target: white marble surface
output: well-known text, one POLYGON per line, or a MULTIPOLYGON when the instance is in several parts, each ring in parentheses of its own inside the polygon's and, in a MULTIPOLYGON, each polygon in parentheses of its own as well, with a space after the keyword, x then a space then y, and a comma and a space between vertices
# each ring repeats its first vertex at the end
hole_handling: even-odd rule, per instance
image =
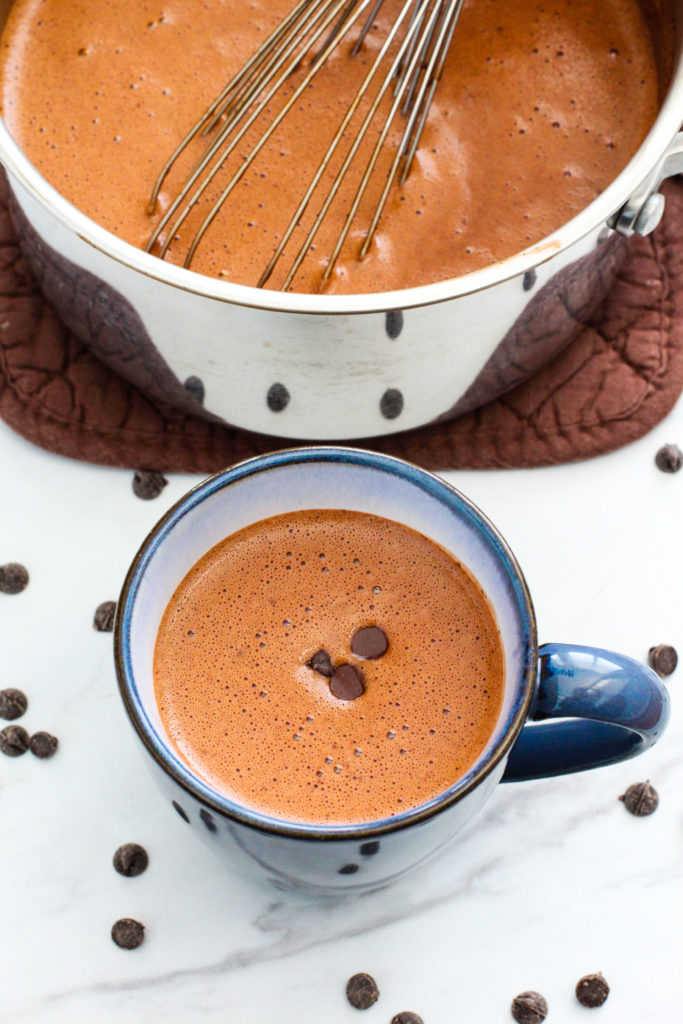
MULTIPOLYGON (((511 997, 529 987, 547 995, 551 1024, 673 1022, 683 1020, 683 710, 677 697, 682 669, 670 679, 674 699, 671 727, 660 745, 637 761, 563 779, 502 787, 452 851, 385 891, 358 898, 310 902, 246 886, 217 861, 165 804, 148 776, 117 695, 109 634, 97 634, 90 624, 97 603, 116 596, 131 556, 153 522, 194 480, 174 476, 160 498, 146 504, 131 494, 131 473, 81 465, 35 450, 0 424, 0 561, 23 561, 31 571, 30 587, 18 597, 0 596, 0 686, 20 686, 30 697, 26 728, 52 730, 62 742, 53 761, 0 758, 0 1020, 10 1022, 235 1022, 239 1024, 386 1024, 402 1008, 420 1012, 426 1024, 507 1024, 511 997), (616 799, 629 783, 649 777, 660 791, 660 809, 651 818, 634 819, 616 799), (359 969, 373 973, 381 989, 380 1001, 362 1016, 345 1004, 346 977, 359 969), (123 879, 111 868, 112 851, 124 841, 140 841, 150 852, 150 868, 139 878, 123 879), (580 975, 601 969, 613 988, 607 1004, 592 1012, 579 1007, 572 990, 580 975), (120 916, 136 917, 147 925, 145 944, 135 952, 120 951, 109 939, 110 924, 120 916)), ((657 447, 668 440, 683 443, 683 402, 661 427, 635 445, 589 463, 537 471, 449 473, 448 477, 493 517, 520 559, 535 598, 541 638, 606 646, 643 659, 652 644, 669 641, 683 651, 681 512, 683 508, 683 477, 660 474, 652 463, 657 447)))

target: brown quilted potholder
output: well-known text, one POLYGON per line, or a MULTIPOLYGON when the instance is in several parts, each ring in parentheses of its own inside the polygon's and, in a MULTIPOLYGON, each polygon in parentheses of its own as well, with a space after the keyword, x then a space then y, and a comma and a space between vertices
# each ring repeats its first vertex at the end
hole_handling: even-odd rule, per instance
MULTIPOLYGON (((616 284, 605 303, 566 350, 536 376, 499 399, 461 418, 384 438, 368 439, 364 444, 435 469, 540 466, 588 458, 618 448, 642 436, 669 412, 683 388, 683 184, 669 183, 665 221, 650 239, 634 239, 616 284)), ((115 466, 209 473, 246 457, 293 444, 212 423, 155 403, 101 362, 65 328, 39 292, 20 254, 2 190, 0 194, 0 416, 19 434, 50 451, 86 461, 115 466)))

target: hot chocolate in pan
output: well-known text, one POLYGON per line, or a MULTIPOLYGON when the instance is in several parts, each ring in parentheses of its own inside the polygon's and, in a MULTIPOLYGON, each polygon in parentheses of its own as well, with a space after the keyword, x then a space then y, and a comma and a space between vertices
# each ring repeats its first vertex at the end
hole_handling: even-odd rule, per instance
MULTIPOLYGON (((327 289, 334 292, 374 292, 419 285, 460 275, 512 255, 549 234, 591 202, 628 163, 656 118, 658 83, 651 37, 637 0, 557 0, 550 5, 541 0, 470 0, 465 5, 414 165, 405 187, 394 186, 371 251, 361 263, 356 256, 393 154, 391 135, 376 189, 370 187, 327 289)), ((161 165, 217 94, 292 7, 292 0, 256 0, 248 4, 200 0, 168 0, 161 13, 142 0, 15 0, 3 37, 0 59, 0 102, 8 127, 31 161, 65 197, 97 222, 136 246, 145 247, 159 216, 168 207, 207 143, 197 137, 164 185, 156 217, 149 217, 146 204, 161 165)), ((205 237, 191 266, 199 272, 250 285, 258 280, 395 15, 399 0, 386 1, 358 59, 349 58, 354 33, 342 44, 267 145, 205 237)), ((373 135, 341 191, 292 287, 315 292, 374 142, 373 135)), ((220 174, 170 246, 169 260, 182 264, 191 238, 230 176, 220 174)), ((247 134, 236 155, 237 167, 255 139, 247 134)), ((289 243, 295 254, 309 223, 289 243)), ((284 272, 281 267, 268 284, 280 288, 284 272)), ((397 119, 393 142, 403 129, 397 119)))

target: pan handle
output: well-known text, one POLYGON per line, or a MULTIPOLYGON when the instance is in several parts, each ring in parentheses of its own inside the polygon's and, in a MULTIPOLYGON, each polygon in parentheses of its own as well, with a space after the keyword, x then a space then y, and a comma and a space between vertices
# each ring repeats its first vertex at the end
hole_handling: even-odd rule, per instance
POLYGON ((629 237, 635 234, 643 236, 649 235, 659 224, 664 213, 665 197, 658 189, 662 181, 667 178, 683 172, 683 132, 679 132, 674 138, 662 159, 653 172, 617 213, 609 220, 609 226, 625 237, 629 237))

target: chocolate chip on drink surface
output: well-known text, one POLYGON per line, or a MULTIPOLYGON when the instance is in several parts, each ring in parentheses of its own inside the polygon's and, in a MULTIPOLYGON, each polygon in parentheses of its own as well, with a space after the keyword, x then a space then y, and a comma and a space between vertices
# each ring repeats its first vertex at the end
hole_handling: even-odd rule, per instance
POLYGON ((318 673, 328 678, 332 677, 334 673, 334 668, 329 653, 324 649, 320 649, 307 661, 307 666, 318 673))
POLYGON ((356 699, 362 695, 364 691, 364 685, 361 673, 353 666, 349 664, 343 664, 338 666, 330 680, 330 690, 334 696, 341 700, 347 701, 356 699))
POLYGON ((351 640, 351 650, 355 656, 364 659, 375 659, 380 657, 385 654, 388 648, 388 640, 383 630, 376 626, 360 628, 353 636, 351 640))

